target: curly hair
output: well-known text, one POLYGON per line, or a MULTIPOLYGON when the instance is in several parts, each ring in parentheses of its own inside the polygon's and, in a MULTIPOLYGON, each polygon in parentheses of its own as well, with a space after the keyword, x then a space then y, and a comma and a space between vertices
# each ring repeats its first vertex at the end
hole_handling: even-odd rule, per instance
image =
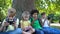
POLYGON ((31 16, 35 13, 39 14, 39 11, 37 10, 32 10, 31 12, 31 16))

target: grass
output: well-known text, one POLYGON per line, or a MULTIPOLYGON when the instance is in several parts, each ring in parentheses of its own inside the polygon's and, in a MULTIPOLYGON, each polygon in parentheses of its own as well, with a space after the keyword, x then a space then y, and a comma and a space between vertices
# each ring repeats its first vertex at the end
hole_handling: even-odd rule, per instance
POLYGON ((60 26, 50 26, 54 28, 60 29, 60 26))

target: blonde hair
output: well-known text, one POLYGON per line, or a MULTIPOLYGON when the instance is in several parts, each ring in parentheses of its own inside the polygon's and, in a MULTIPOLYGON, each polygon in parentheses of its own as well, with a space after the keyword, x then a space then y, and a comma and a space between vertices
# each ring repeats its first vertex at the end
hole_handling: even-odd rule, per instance
POLYGON ((26 16, 30 16, 30 13, 28 11, 24 11, 22 14, 22 18, 26 16))
POLYGON ((8 15, 12 12, 14 15, 16 12, 17 11, 13 8, 9 8, 8 11, 8 15))

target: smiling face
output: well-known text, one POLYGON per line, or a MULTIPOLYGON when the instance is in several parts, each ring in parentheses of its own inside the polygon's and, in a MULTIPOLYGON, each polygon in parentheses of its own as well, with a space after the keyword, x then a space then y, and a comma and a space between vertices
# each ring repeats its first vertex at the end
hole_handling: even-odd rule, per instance
POLYGON ((38 14, 36 13, 35 13, 32 15, 34 19, 37 19, 38 14))
POLYGON ((25 11, 27 12, 23 12, 22 15, 23 20, 29 20, 29 16, 30 16, 29 12, 25 11))
POLYGON ((38 17, 39 11, 37 10, 32 10, 31 12, 31 16, 35 19, 39 18, 38 17))
POLYGON ((26 15, 22 18, 27 21, 28 19, 29 21, 29 15, 26 15))
POLYGON ((46 18, 46 14, 45 14, 41 16, 43 17, 41 18, 46 18))
POLYGON ((44 12, 40 15, 42 15, 42 18, 47 18, 46 13, 44 12))

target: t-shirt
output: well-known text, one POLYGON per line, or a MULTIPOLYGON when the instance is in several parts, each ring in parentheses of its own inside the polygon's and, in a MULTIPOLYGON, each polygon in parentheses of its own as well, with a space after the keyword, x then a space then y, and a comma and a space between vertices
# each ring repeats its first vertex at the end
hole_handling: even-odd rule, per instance
POLYGON ((29 20, 27 21, 20 20, 22 21, 20 21, 21 27, 23 29, 30 26, 30 21, 29 20))
POLYGON ((6 29, 6 33, 8 31, 14 30, 14 26, 13 25, 9 25, 7 31, 6 29))
MULTIPOLYGON (((39 20, 35 20, 32 26, 33 28, 38 29, 42 29, 41 25, 39 24, 39 20)), ((31 21, 31 19, 33 20, 35 18, 31 18, 30 21, 31 21)), ((32 23, 33 22, 31 22, 31 23, 32 23)))
MULTIPOLYGON (((8 26, 6 31, 14 30, 14 27, 11 25, 8 26)), ((15 20, 16 24, 16 28, 18 28, 19 23, 19 19, 17 18, 16 22, 15 20)), ((4 26, 4 24, 6 21, 6 19, 4 19, 2 23, 2 26, 4 26)))
POLYGON ((43 19, 42 18, 42 23, 44 23, 43 28, 44 27, 49 27, 49 21, 46 19, 47 20, 43 19), (44 21, 45 21, 46 22, 44 22, 44 21))

